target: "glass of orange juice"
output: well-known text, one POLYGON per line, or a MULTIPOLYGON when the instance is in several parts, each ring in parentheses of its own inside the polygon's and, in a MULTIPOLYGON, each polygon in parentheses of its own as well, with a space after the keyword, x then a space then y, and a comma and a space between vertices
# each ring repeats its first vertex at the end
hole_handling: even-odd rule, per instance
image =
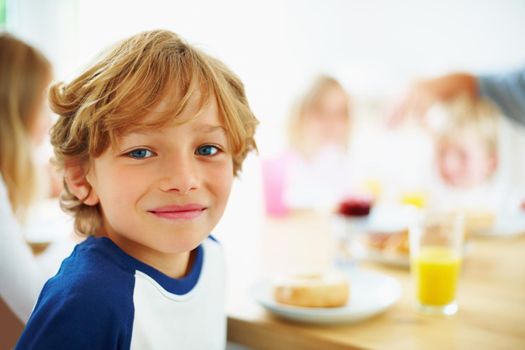
POLYGON ((410 268, 414 283, 417 307, 421 311, 425 313, 448 315, 452 315, 457 312, 458 306, 456 298, 462 259, 464 231, 464 218, 461 212, 418 211, 410 228, 410 268))

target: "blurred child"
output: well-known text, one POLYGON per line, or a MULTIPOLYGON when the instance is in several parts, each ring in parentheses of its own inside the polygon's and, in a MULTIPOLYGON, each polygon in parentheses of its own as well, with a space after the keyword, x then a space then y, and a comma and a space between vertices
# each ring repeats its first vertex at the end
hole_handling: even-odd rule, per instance
POLYGON ((35 146, 41 144, 51 125, 50 112, 45 99, 46 90, 51 81, 52 75, 52 69, 50 63, 39 51, 10 35, 6 33, 0 35, 1 91, 2 98, 0 120, 1 172, 5 183, 7 187, 12 208, 19 220, 25 217, 25 211, 33 200, 37 192, 37 176, 33 154, 35 146))
POLYGON ((346 151, 348 145, 350 133, 350 103, 348 94, 340 83, 334 78, 327 76, 318 76, 309 88, 294 107, 289 120, 289 138, 291 149, 303 159, 308 160, 313 159, 327 148, 336 148, 342 152, 346 151))
POLYGON ((332 77, 320 76, 313 83, 296 105, 291 114, 289 124, 290 160, 286 175, 285 202, 291 208, 333 207, 344 193, 349 182, 348 161, 347 149, 350 135, 350 103, 348 94, 339 82, 332 77))
POLYGON ((486 101, 465 97, 461 97, 446 105, 445 113, 450 117, 445 119, 443 124, 437 131, 435 141, 436 165, 440 178, 450 187, 467 189, 487 183, 496 172, 498 163, 498 114, 494 107, 486 101))
POLYGON ((344 186, 348 180, 347 157, 347 150, 350 134, 350 104, 348 94, 339 82, 332 77, 320 76, 311 85, 292 110, 289 122, 289 133, 290 149, 286 154, 280 157, 280 161, 268 160, 263 165, 263 171, 267 170, 265 192, 278 189, 277 194, 266 194, 267 210, 270 214, 275 213, 275 207, 281 203, 280 210, 334 206, 344 190, 344 186), (278 177, 281 188, 267 186, 271 180, 278 177), (267 206, 270 199, 272 206, 267 206), (272 168, 270 173, 266 168, 272 168))
POLYGON ((226 332, 224 270, 222 249, 209 234, 223 213, 234 177, 238 172, 247 153, 255 148, 254 133, 257 122, 248 105, 241 81, 219 61, 188 45, 172 32, 159 30, 141 33, 121 42, 98 62, 70 83, 53 85, 50 92, 51 106, 61 116, 51 131, 57 165, 64 170, 66 189, 61 199, 63 208, 74 215, 76 231, 89 236, 63 263, 59 273, 47 282, 16 349, 115 349, 144 348, 221 349, 225 348, 226 332))
POLYGON ((33 154, 36 145, 42 142, 51 124, 49 109, 45 100, 45 93, 52 77, 52 69, 48 60, 36 49, 6 33, 1 33, 0 38, 0 242, 0 296, 21 321, 25 322, 29 317, 45 278, 24 238, 24 225, 29 206, 34 203, 38 192, 38 178, 42 176, 42 172, 38 171, 33 154))
POLYGON ((465 210, 467 231, 471 232, 490 229, 494 222, 496 214, 504 203, 508 190, 500 177, 499 160, 499 113, 489 102, 475 98, 461 96, 442 106, 442 125, 435 130, 435 162, 438 179, 433 189, 432 201, 434 206, 450 209, 460 209, 465 210))

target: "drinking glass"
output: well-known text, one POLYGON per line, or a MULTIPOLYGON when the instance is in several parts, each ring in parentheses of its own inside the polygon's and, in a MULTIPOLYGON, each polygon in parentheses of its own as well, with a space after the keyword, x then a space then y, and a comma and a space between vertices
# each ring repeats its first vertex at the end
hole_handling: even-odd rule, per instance
POLYGON ((464 228, 464 214, 459 211, 418 211, 414 216, 409 232, 410 256, 410 267, 415 289, 416 303, 418 310, 424 313, 447 315, 452 315, 457 312, 458 306, 456 298, 463 252, 464 228))

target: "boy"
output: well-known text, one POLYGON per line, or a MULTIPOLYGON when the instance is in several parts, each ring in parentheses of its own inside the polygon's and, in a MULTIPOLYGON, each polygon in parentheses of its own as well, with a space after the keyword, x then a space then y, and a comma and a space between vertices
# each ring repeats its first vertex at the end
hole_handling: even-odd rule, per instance
POLYGON ((97 63, 69 84, 57 84, 50 89, 51 106, 60 115, 51 135, 57 165, 64 170, 65 192, 61 199, 63 208, 75 216, 75 230, 88 236, 63 263, 57 275, 47 282, 16 349, 221 349, 225 347, 226 323, 224 308, 224 269, 220 245, 208 236, 224 211, 232 182, 248 152, 257 148, 253 137, 257 122, 248 105, 242 84, 236 76, 220 62, 186 44, 174 33, 159 30, 138 34, 120 43, 97 63))

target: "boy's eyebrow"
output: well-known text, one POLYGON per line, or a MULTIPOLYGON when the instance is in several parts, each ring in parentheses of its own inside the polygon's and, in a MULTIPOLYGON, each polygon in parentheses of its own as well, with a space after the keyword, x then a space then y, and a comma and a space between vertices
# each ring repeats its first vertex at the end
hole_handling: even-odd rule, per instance
MULTIPOLYGON (((204 124, 200 124, 198 125, 197 125, 193 128, 195 131, 207 133, 211 133, 218 132, 223 133, 227 136, 227 132, 225 128, 221 125, 204 124)), ((127 136, 131 134, 144 135, 148 135, 155 134, 159 132, 157 129, 151 129, 147 129, 137 130, 129 133, 124 136, 127 136)))
POLYGON ((226 134, 226 130, 223 126, 219 125, 203 124, 205 125, 199 125, 195 127, 195 130, 201 131, 207 133, 212 133, 218 131, 219 131, 226 134))

